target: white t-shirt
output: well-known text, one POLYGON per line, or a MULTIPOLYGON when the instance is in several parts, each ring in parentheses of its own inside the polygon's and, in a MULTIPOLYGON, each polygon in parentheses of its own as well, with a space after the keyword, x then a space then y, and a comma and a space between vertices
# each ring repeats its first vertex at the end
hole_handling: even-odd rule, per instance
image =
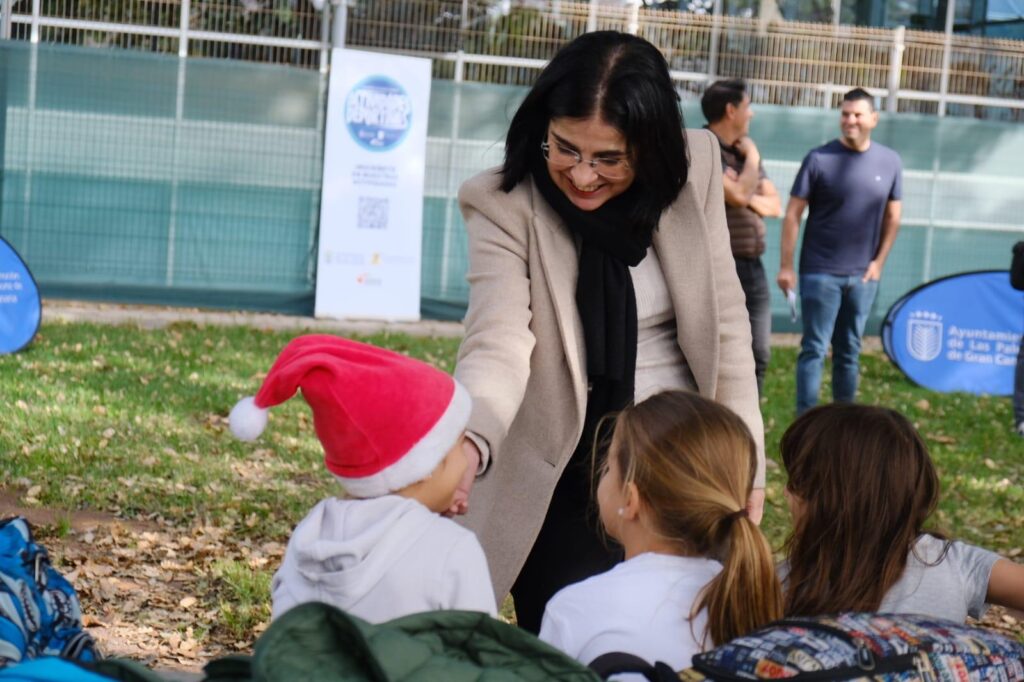
POLYGON ((721 563, 710 559, 647 553, 629 559, 608 571, 562 589, 547 604, 539 635, 541 639, 587 665, 603 653, 616 652, 633 654, 651 663, 662 661, 677 670, 689 667, 693 655, 702 651, 701 641, 707 624, 707 614, 703 609, 691 622, 690 611, 700 592, 722 569, 721 563))
POLYGON ((639 402, 657 393, 667 390, 680 390, 697 391, 696 382, 678 343, 676 318, 669 289, 657 254, 652 245, 639 265, 630 267, 636 300, 638 329, 636 364, 634 383, 634 401, 639 402))

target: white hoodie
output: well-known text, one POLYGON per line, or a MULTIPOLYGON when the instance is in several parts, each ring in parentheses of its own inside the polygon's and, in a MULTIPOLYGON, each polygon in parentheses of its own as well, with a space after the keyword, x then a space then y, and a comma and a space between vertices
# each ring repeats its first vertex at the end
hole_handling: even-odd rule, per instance
POLYGON ((409 614, 431 610, 458 609, 497 614, 487 561, 474 533, 431 511, 415 500, 392 495, 361 500, 325 499, 318 503, 293 531, 281 566, 272 579, 272 618, 276 618, 292 607, 305 602, 317 601, 331 604, 374 624, 409 614))

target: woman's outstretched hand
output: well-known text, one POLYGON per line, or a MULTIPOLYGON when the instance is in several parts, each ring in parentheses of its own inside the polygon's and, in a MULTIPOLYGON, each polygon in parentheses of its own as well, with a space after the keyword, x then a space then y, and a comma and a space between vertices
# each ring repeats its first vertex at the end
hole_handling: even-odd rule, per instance
POLYGON ((447 512, 448 516, 463 515, 468 512, 468 505, 470 493, 479 467, 481 457, 479 449, 469 438, 463 438, 463 451, 467 459, 467 468, 455 492, 452 503, 447 512))

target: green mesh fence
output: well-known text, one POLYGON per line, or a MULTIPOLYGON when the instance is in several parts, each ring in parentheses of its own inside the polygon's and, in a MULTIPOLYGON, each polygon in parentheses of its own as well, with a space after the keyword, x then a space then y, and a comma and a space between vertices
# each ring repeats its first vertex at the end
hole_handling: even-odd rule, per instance
MULTIPOLYGON (((902 229, 887 263, 869 331, 875 331, 889 306, 905 293, 923 282, 948 274, 970 270, 1008 268, 1012 243, 1024 237, 1024 178, 1019 171, 1020 159, 1024 158, 1024 127, 1012 124, 909 114, 883 114, 873 138, 898 150, 905 164, 902 229)), ((464 229, 449 188, 480 169, 501 163, 503 134, 526 88, 435 82, 432 101, 425 235, 424 295, 462 305, 469 294, 463 278, 466 266, 464 229), (454 125, 456 143, 448 145, 454 125)), ((767 173, 786 199, 805 152, 838 136, 839 111, 757 105, 750 132, 762 151, 767 173)), ((788 307, 774 283, 779 263, 780 220, 768 220, 768 250, 763 258, 773 290, 773 330, 794 332, 799 328, 789 320, 788 307)), ((696 100, 684 101, 684 119, 690 128, 705 124, 696 100)))
POLYGON ((45 295, 306 312, 311 311, 321 171, 322 128, 320 75, 304 70, 234 62, 168 57, 134 52, 0 43, 3 79, 0 135, 3 145, 2 232, 28 262, 45 295))
MULTIPOLYGON (((314 286, 323 136, 324 76, 302 69, 228 61, 179 58, 131 52, 0 42, 0 183, 0 232, 22 253, 46 295, 311 313, 314 286)), ((1024 155, 1024 128, 1012 124, 885 113, 874 138, 899 150, 905 163, 903 227, 887 265, 873 325, 895 299, 918 284, 949 273, 1008 266, 1011 246, 1024 230, 1024 180, 1016 169, 1024 155)), ((501 161, 505 129, 525 90, 520 87, 435 80, 432 86, 424 209, 423 315, 458 318, 467 302, 465 233, 454 195, 464 179, 501 161)), ((839 113, 827 110, 760 106, 751 127, 770 176, 785 197, 805 151, 837 135, 839 113)), ((769 250, 764 259, 772 281, 778 265, 779 220, 769 221, 769 250)), ((777 330, 793 329, 781 294, 774 295, 777 330)), ((704 124, 696 101, 686 101, 683 111, 690 126, 704 124)))

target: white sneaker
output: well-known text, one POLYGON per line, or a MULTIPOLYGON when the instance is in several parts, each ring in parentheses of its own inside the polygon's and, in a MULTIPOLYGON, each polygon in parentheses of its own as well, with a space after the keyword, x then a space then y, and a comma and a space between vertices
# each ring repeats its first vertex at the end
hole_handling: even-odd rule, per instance
POLYGON ((1024 438, 1024 420, 1016 425, 1016 431, 1017 435, 1023 438, 1024 438))

